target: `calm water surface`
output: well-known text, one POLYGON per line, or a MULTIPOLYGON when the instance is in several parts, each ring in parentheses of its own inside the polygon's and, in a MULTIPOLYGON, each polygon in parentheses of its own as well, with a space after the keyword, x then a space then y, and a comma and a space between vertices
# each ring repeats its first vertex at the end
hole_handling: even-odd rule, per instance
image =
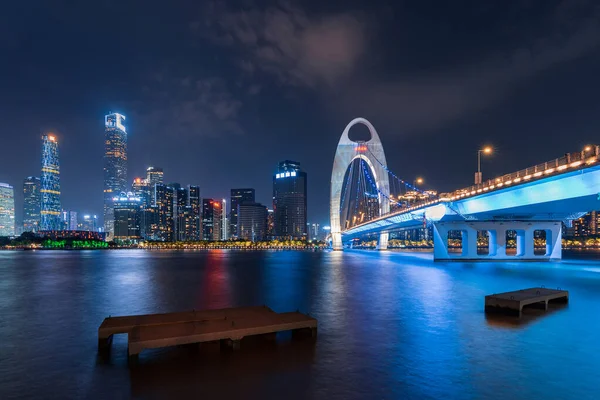
POLYGON ((77 251, 0 252, 0 398, 80 399, 179 398, 456 399, 600 399, 600 264, 596 256, 566 260, 560 263, 432 263, 431 254, 357 251, 334 252, 310 252, 158 251, 126 250, 118 251, 77 251), (127 368, 126 336, 116 336, 109 360, 97 358, 97 328, 106 316, 267 304, 276 311, 303 310, 319 319, 318 342, 292 342, 283 334, 276 345, 250 344, 234 354, 179 348, 144 351, 136 368, 127 368), (514 319, 488 319, 483 312, 483 295, 540 285, 570 289, 570 305, 544 314, 533 310, 517 325, 514 319))

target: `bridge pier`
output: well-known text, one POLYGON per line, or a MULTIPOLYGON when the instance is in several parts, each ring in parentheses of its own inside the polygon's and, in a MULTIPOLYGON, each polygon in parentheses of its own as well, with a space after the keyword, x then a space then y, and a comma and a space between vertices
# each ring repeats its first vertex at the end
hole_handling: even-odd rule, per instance
POLYGON ((560 260, 562 256, 562 221, 453 221, 451 222, 440 222, 434 223, 434 260, 439 261, 455 260, 460 261, 502 260, 513 261, 531 261, 560 260), (544 231, 546 235, 546 248, 544 254, 535 254, 534 241, 534 231, 544 231), (462 238, 462 250, 458 252, 448 248, 448 236, 453 231, 460 231, 462 238), (488 254, 478 254, 477 237, 478 231, 487 231, 489 240, 488 254), (507 231, 515 231, 516 251, 515 255, 507 254, 507 231))
POLYGON ((379 236, 378 244, 377 246, 377 250, 387 250, 388 247, 389 233, 381 233, 379 236))

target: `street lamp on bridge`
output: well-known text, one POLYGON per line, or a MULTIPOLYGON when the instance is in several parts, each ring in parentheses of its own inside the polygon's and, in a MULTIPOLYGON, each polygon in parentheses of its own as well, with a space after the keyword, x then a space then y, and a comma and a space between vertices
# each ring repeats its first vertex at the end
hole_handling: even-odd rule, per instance
POLYGON ((492 152, 492 147, 488 146, 486 146, 483 148, 478 150, 477 152, 478 160, 478 164, 477 171, 475 174, 475 185, 478 185, 482 183, 481 162, 481 153, 487 154, 491 154, 492 152))

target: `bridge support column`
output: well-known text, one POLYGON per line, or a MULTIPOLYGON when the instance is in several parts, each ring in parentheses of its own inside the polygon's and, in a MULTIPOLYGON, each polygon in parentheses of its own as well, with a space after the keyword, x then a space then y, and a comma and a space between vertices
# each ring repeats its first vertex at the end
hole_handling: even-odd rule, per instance
POLYGON ((344 250, 343 249, 343 245, 342 241, 341 234, 340 232, 332 232, 332 249, 338 251, 344 250))
POLYGON ((381 233, 379 237, 377 248, 377 250, 387 250, 388 247, 389 233, 381 233))
POLYGON ((454 221, 452 222, 440 222, 434 223, 434 260, 439 261, 455 260, 460 261, 502 260, 513 261, 532 261, 559 260, 562 256, 562 221, 454 221), (477 231, 487 231, 489 235, 489 254, 478 254, 477 243, 477 231), (534 231, 544 231, 546 236, 546 246, 545 253, 536 255, 534 251, 534 231), (448 236, 453 231, 461 232, 462 239, 462 252, 448 247, 448 236), (516 251, 507 253, 507 231, 516 231, 516 251))

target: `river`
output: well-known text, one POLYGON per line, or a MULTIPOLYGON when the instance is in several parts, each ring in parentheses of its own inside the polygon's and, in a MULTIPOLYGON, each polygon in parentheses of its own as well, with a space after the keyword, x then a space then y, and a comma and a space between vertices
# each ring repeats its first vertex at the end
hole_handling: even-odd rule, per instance
POLYGON ((478 263, 433 263, 431 253, 358 251, 197 251, 98 250, 92 251, 0 251, 0 398, 81 399, 174 398, 397 399, 598 399, 600 394, 600 263, 597 256, 573 255, 559 263, 520 263, 500 262, 478 263), (97 357, 97 328, 106 316, 176 311, 264 304, 277 311, 301 310, 319 319, 317 343, 292 341, 282 334, 275 346, 250 345, 235 353, 201 352, 186 347, 144 351, 136 368, 128 368, 125 335, 116 335, 109 360, 97 357), (484 295, 542 285, 570 290, 570 304, 547 312, 531 311, 519 322, 513 318, 486 318, 483 309, 484 295))

